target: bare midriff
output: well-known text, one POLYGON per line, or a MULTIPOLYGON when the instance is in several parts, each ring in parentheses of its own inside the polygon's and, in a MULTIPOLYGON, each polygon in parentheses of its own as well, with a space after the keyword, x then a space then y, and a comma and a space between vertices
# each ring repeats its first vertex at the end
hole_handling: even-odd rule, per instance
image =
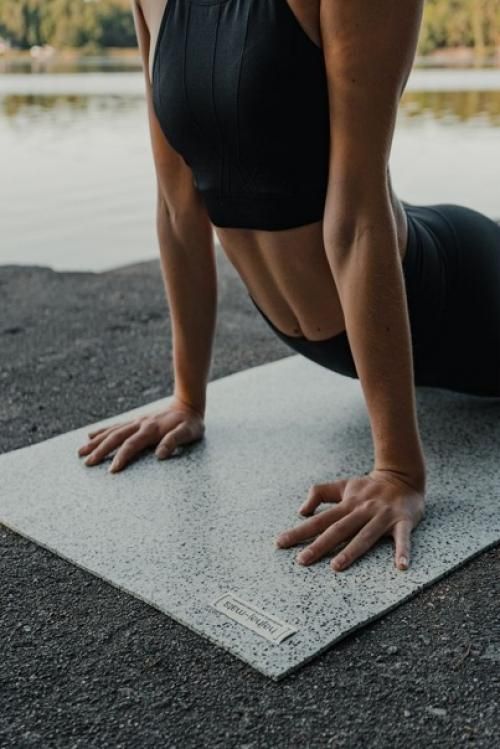
MULTIPOLYGON (((322 220, 312 224, 279 231, 213 227, 227 257, 238 273, 250 295, 277 329, 289 336, 303 337, 316 341, 332 337, 345 330, 345 321, 333 275, 328 260, 322 236, 322 220)), ((407 226, 405 213, 398 198, 393 194, 393 208, 397 231, 399 252, 402 262, 405 255, 407 240, 407 226)))

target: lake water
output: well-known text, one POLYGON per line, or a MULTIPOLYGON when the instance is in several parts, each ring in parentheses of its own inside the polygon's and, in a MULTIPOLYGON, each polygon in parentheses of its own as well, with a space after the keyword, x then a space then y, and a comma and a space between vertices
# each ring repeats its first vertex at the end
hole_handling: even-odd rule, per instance
MULTIPOLYGON (((0 264, 33 264, 50 266, 58 270, 89 270, 98 271, 159 256, 155 228, 155 177, 149 138, 142 71, 123 72, 33 73, 0 73, 0 264)), ((395 191, 404 201, 418 203, 456 202, 478 209, 496 219, 500 218, 500 69, 445 70, 414 69, 400 105, 391 158, 391 169, 395 191)))

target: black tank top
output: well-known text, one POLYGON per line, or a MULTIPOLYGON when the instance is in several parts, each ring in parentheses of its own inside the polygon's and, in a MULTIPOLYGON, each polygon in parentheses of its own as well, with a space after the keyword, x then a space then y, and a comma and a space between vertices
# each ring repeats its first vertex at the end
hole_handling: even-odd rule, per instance
POLYGON ((323 52, 306 34, 286 0, 167 0, 154 53, 152 75, 152 93, 155 112, 167 140, 192 169, 195 186, 201 193, 212 224, 221 227, 278 230, 315 222, 323 218, 328 175, 330 133, 327 81, 323 52))

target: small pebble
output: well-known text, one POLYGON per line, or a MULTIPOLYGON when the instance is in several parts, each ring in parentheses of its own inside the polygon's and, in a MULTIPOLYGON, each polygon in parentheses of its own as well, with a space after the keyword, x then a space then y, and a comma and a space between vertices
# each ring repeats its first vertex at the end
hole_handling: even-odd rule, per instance
POLYGON ((427 711, 436 716, 443 717, 447 715, 447 713, 446 709, 437 707, 427 706, 427 711))

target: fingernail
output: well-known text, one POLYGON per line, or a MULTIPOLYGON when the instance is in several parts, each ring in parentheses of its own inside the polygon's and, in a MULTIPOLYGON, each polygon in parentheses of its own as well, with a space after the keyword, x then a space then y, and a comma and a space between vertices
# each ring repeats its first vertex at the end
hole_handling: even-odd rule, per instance
POLYGON ((305 550, 298 554, 296 558, 298 562, 302 564, 307 563, 312 560, 313 556, 313 553, 309 550, 305 549, 307 550, 305 550))
POLYGON ((398 561, 400 568, 405 569, 409 568, 408 567, 408 561, 407 557, 403 556, 400 556, 398 561))
POLYGON ((288 541, 288 538, 286 534, 282 534, 277 537, 275 542, 278 547, 281 547, 286 545, 288 541))
POLYGON ((91 465, 95 460, 95 456, 89 455, 85 461, 85 462, 87 465, 91 465))
POLYGON ((345 558, 342 556, 338 556, 332 560, 332 567, 335 569, 341 569, 345 562, 345 558))

